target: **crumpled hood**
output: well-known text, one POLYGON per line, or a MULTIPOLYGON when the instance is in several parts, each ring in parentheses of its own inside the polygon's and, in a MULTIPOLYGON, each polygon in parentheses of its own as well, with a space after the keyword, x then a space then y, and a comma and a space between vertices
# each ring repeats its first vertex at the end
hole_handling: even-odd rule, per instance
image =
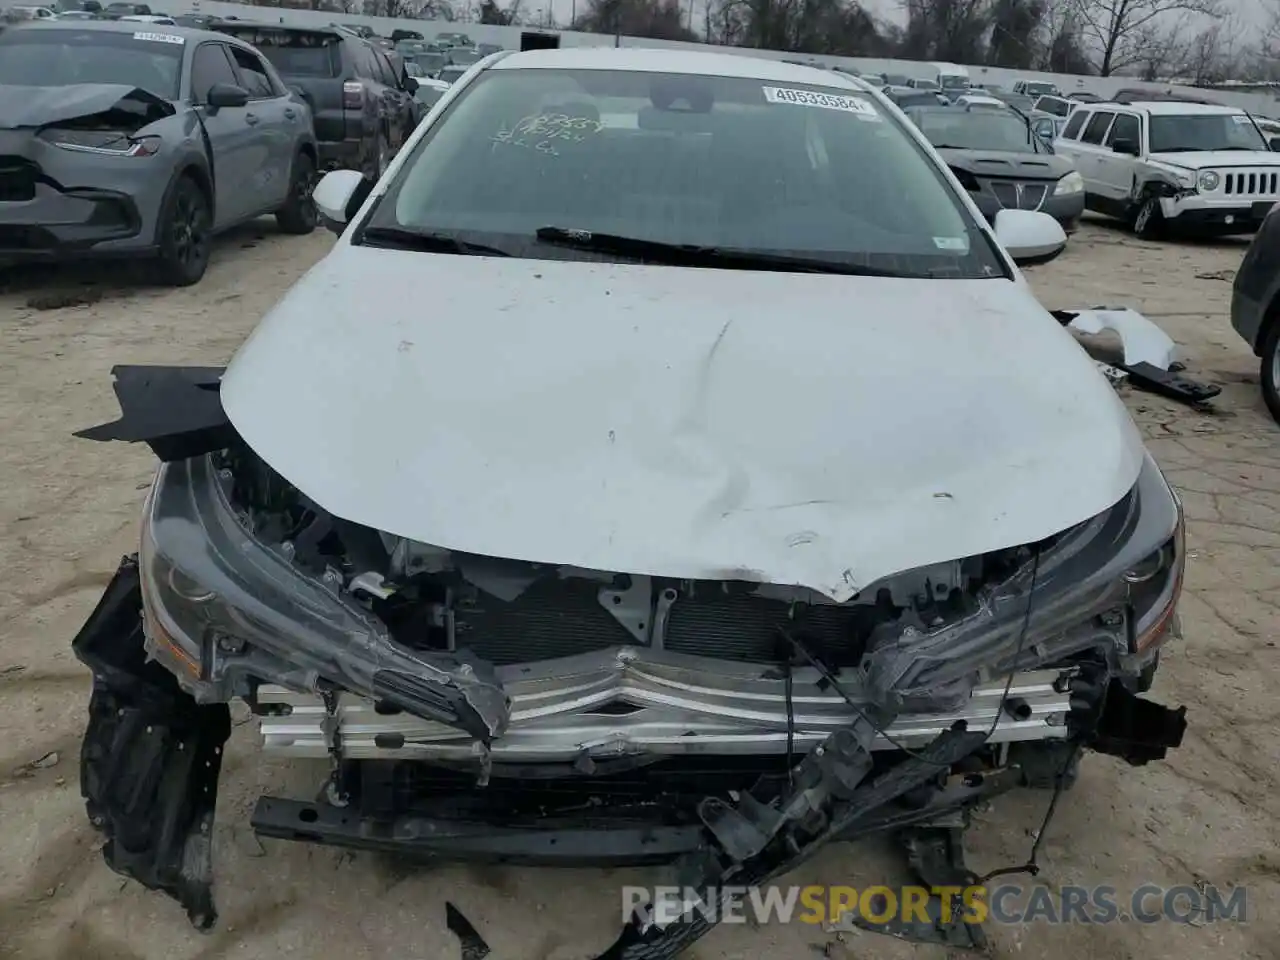
POLYGON ((928 281, 439 255, 348 246, 344 241, 290 290, 234 356, 221 385, 224 410, 244 440, 283 476, 335 516, 448 549, 516 559, 677 578, 736 579, 807 586, 840 601, 889 573, 1042 539, 1111 507, 1136 481, 1144 450, 1125 408, 1089 358, 1023 285, 1001 279, 928 281))
POLYGON ((176 111, 171 103, 143 89, 125 84, 79 84, 58 87, 27 86, 0 86, 0 129, 15 129, 40 126, 101 113, 120 106, 142 116, 153 110, 158 116, 171 115, 176 111))
POLYGON ((1149 155, 1150 159, 1172 166, 1190 170, 1211 169, 1228 169, 1236 167, 1280 167, 1280 153, 1261 151, 1245 151, 1189 152, 1154 152, 1149 155))
POLYGON ((937 151, 949 166, 967 171, 977 176, 1000 177, 1014 177, 1024 179, 1058 179, 1075 169, 1072 161, 1060 155, 1019 153, 993 150, 971 150, 944 148, 937 151))

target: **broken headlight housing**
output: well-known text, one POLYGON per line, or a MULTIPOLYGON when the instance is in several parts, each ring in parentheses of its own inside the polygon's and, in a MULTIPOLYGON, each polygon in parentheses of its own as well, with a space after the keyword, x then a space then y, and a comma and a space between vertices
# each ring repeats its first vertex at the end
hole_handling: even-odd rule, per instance
POLYGON ((1186 559, 1184 514, 1180 502, 1171 490, 1176 509, 1176 525, 1172 535, 1163 545, 1126 571, 1123 578, 1128 587, 1128 601, 1131 638, 1131 653, 1142 659, 1149 658, 1176 628, 1176 610, 1183 586, 1186 559))
POLYGON ((145 629, 149 653, 161 660, 200 703, 253 695, 256 683, 266 681, 301 691, 320 692, 332 685, 371 699, 385 700, 423 718, 458 726, 486 739, 501 733, 509 718, 509 701, 489 667, 455 655, 413 651, 394 643, 382 621, 341 592, 342 579, 334 571, 315 578, 296 568, 287 556, 257 539, 229 499, 231 472, 218 469, 211 455, 161 465, 148 498, 143 523, 140 567, 145 629))
POLYGON ((1148 663, 1175 624, 1174 611, 1181 585, 1184 551, 1181 506, 1151 457, 1146 455, 1136 485, 1115 506, 1042 544, 1028 545, 1026 559, 1018 573, 987 593, 977 614, 927 631, 910 630, 873 646, 865 661, 863 678, 869 698, 891 709, 947 709, 962 704, 974 686, 1014 672, 1067 659, 1086 650, 1103 650, 1117 673, 1135 673, 1148 663))
POLYGON ((162 146, 162 138, 155 136, 134 137, 125 132, 105 130, 86 130, 51 127, 41 131, 39 138, 52 145, 68 151, 118 157, 143 157, 155 155, 162 146))

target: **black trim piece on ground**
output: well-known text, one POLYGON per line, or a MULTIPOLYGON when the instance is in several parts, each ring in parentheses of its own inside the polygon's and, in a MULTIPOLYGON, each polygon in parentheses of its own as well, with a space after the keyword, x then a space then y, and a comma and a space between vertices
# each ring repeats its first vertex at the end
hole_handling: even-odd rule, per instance
POLYGON ((136 557, 125 557, 99 603, 73 642, 74 654, 93 671, 94 681, 81 757, 81 790, 91 824, 106 836, 102 857, 113 871, 178 900, 197 929, 210 930, 217 918, 212 895, 212 827, 224 745, 230 733, 230 714, 227 704, 198 705, 167 670, 146 656, 141 619, 141 585, 136 557))

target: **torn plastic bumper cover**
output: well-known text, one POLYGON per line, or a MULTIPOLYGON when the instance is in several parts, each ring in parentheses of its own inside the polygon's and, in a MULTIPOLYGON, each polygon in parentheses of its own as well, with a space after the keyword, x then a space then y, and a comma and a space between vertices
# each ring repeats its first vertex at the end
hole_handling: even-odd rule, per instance
POLYGON ((145 656, 140 615, 141 593, 137 562, 126 557, 100 601, 72 644, 77 657, 93 670, 94 682, 81 758, 81 788, 91 823, 106 836, 103 858, 114 871, 177 899, 197 928, 208 929, 217 921, 212 894, 212 834, 216 796, 224 746, 231 729, 227 704, 200 705, 180 688, 172 674, 145 656))
MULTIPOLYGON (((603 818, 506 830, 480 813, 467 819, 420 817, 377 821, 348 809, 329 817, 325 805, 261 799, 252 822, 260 835, 436 858, 562 863, 608 863, 676 862, 678 874, 699 889, 757 885, 796 868, 830 841, 924 821, 1015 785, 1013 779, 987 776, 981 786, 962 781, 934 791, 926 805, 900 803, 909 793, 935 780, 986 743, 986 730, 966 730, 962 723, 895 765, 874 773, 869 745, 875 732, 861 721, 833 733, 797 763, 792 784, 774 804, 742 791, 732 803, 710 796, 697 806, 697 823, 662 830, 603 818)), ((94 687, 82 758, 82 788, 91 822, 108 837, 103 856, 112 870, 177 899, 197 927, 207 930, 217 919, 212 896, 212 828, 223 746, 231 728, 226 704, 199 705, 161 665, 146 659, 141 619, 141 590, 136 560, 127 557, 73 645, 77 656, 94 670, 94 687)), ((1185 715, 1136 698, 1113 681, 1100 701, 1101 724, 1080 732, 1094 748, 1142 764, 1181 742, 1185 715)), ((660 928, 641 910, 601 960, 642 960, 675 956, 712 926, 701 913, 660 928)))

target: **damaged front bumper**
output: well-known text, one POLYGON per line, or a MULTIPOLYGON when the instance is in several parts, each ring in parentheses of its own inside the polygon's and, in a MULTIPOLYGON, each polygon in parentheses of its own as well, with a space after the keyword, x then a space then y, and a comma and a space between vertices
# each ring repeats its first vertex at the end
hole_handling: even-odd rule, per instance
MULTIPOLYGON (((572 773, 589 793, 605 793, 631 773, 655 785, 644 803, 624 791, 586 817, 574 797, 559 817, 550 813, 540 785, 521 776, 532 776, 540 758, 537 723, 513 737, 516 749, 493 768, 517 779, 476 791, 471 765, 461 764, 463 780, 433 792, 427 807, 408 811, 392 799, 401 759, 435 743, 443 752, 425 752, 442 764, 471 757, 471 748, 457 743, 457 731, 424 720, 368 713, 354 697, 337 700, 342 722, 324 750, 317 749, 315 703, 302 696, 265 689, 258 707, 269 746, 289 742, 303 755, 331 754, 336 743, 344 760, 340 806, 262 797, 253 815, 253 827, 262 836, 390 852, 406 856, 574 866, 677 862, 713 887, 731 870, 736 885, 762 881, 792 869, 827 841, 936 820, 1026 781, 1013 764, 983 773, 948 774, 953 766, 999 738, 1015 742, 1033 726, 1141 764, 1182 742, 1183 711, 1171 711, 1136 697, 1102 670, 1028 670, 1004 685, 977 687, 967 708, 954 714, 900 719, 885 732, 923 746, 898 763, 873 761, 888 746, 829 697, 803 706, 808 720, 793 733, 799 766, 779 779, 777 800, 763 805, 748 793, 663 790, 652 758, 580 759, 572 773)), ((111 869, 178 900, 196 926, 207 930, 217 920, 212 895, 212 827, 223 748, 231 727, 226 703, 199 704, 162 665, 148 658, 142 624, 143 597, 137 561, 127 557, 74 643, 75 654, 94 671, 94 687, 82 756, 82 788, 91 822, 108 837, 103 856, 111 869)), ((631 926, 607 958, 671 957, 706 930, 695 921, 668 929, 631 926)), ((600 678, 662 703, 661 668, 624 658, 600 678)), ((517 718, 523 710, 542 679, 513 692, 517 718)), ((571 715, 551 709, 549 723, 572 722, 571 715)), ((570 773, 561 769, 553 786, 562 789, 570 773)), ((737 769, 739 789, 753 782, 737 769)), ((702 775, 711 761, 694 757, 702 775)))

